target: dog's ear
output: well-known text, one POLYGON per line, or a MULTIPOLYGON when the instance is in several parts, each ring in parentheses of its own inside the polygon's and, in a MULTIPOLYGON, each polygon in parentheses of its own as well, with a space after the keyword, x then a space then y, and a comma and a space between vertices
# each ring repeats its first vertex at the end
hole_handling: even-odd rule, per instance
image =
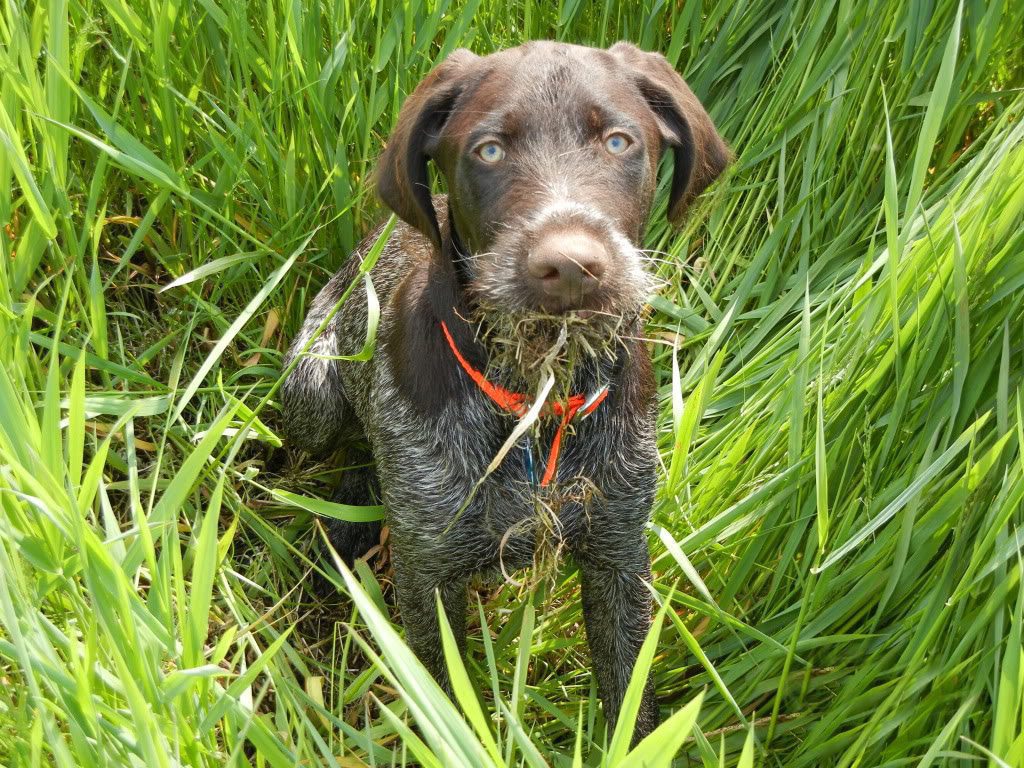
POLYGON ((620 42, 609 49, 632 73, 642 94, 657 118, 663 141, 674 150, 674 167, 668 211, 670 221, 674 224, 680 223, 690 202, 713 182, 725 169, 731 160, 731 154, 705 109, 681 76, 675 71, 663 55, 644 51, 627 42, 620 42))
POLYGON ((466 76, 479 57, 465 48, 454 51, 428 75, 404 102, 396 125, 378 162, 375 181, 378 195, 399 217, 425 234, 439 248, 441 243, 440 229, 432 201, 427 164, 436 150, 441 133, 465 82, 466 76))

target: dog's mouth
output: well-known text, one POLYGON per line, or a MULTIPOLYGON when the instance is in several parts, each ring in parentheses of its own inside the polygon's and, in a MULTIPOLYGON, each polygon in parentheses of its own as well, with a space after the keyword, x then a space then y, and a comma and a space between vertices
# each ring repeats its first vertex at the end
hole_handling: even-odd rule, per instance
POLYGON ((616 314, 604 291, 589 295, 569 298, 545 296, 535 297, 529 287, 523 287, 524 296, 529 297, 524 303, 530 308, 527 312, 539 316, 564 318, 568 324, 574 325, 580 320, 585 321, 598 320, 605 315, 616 314))
POLYGON ((536 390, 545 376, 554 375, 556 392, 569 392, 575 385, 581 370, 597 371, 613 363, 619 356, 626 336, 634 333, 640 310, 625 313, 594 309, 573 309, 558 313, 549 313, 542 310, 510 312, 487 302, 481 302, 469 319, 475 326, 478 339, 486 349, 488 358, 487 372, 489 377, 528 391, 536 390))
POLYGON ((535 391, 546 376, 554 374, 556 393, 570 391, 579 384, 581 369, 606 372, 623 351, 625 337, 637 335, 639 319, 653 284, 637 248, 604 217, 582 206, 553 206, 503 231, 485 252, 473 257, 468 294, 474 309, 469 320, 476 325, 478 339, 487 350, 490 376, 535 391))

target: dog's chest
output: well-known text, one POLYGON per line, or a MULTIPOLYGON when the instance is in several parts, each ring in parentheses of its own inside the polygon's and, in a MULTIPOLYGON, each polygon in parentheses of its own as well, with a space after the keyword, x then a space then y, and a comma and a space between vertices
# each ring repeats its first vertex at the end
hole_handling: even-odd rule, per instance
MULTIPOLYGON (((583 531, 590 510, 602 500, 615 469, 607 416, 599 413, 582 422, 569 424, 562 431, 557 457, 551 454, 559 423, 551 419, 506 446, 517 421, 487 404, 474 401, 453 406, 437 418, 425 420, 382 387, 375 404, 375 428, 371 434, 385 492, 400 506, 414 499, 416 524, 435 532, 456 535, 459 540, 482 539, 487 546, 532 540, 539 533, 572 543, 583 531), (548 472, 551 461, 558 462, 554 470, 548 472), (550 474, 549 482, 542 484, 546 474, 550 474)), ((400 508, 393 511, 400 526, 405 513, 400 508)))
POLYGON ((473 541, 481 555, 473 569, 484 570, 497 564, 506 569, 522 567, 577 548, 584 537, 593 511, 603 501, 602 476, 581 462, 584 452, 567 447, 553 480, 546 485, 539 484, 544 468, 538 456, 535 440, 523 439, 504 456, 500 465, 481 483, 470 489, 466 496, 472 500, 460 513, 456 512, 451 518, 460 541, 473 541))

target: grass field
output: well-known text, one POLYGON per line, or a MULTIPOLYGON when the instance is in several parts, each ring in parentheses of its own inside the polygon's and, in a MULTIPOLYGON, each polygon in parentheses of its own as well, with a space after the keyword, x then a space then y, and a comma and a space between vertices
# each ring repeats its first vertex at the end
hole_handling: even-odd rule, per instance
POLYGON ((1024 529, 1024 4, 1010 0, 602 2, 184 0, 6 0, 0 11, 0 412, 0 765, 107 766, 617 765, 630 766, 1024 766, 1024 529), (666 53, 708 107, 738 159, 681 231, 669 231, 659 210, 646 237, 666 286, 654 300, 648 329, 659 382, 662 471, 650 540, 662 618, 649 650, 666 726, 627 757, 628 733, 606 734, 588 667, 577 580, 568 564, 544 595, 492 584, 478 590, 465 675, 455 675, 461 706, 447 702, 398 639, 386 562, 342 576, 320 559, 315 505, 344 469, 279 450, 277 400, 282 355, 314 294, 383 212, 364 183, 405 94, 456 45, 484 52, 533 37, 604 46, 623 38, 666 53))

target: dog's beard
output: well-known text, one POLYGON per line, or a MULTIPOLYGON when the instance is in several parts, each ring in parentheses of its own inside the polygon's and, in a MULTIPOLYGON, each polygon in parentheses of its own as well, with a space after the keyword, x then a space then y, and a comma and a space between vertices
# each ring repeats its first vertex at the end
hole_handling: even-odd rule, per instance
MULTIPOLYGON (((488 380, 525 395, 530 401, 546 386, 548 377, 554 378, 546 402, 568 402, 572 395, 590 396, 606 383, 629 335, 636 334, 643 308, 626 313, 583 311, 554 315, 531 311, 510 311, 508 307, 482 300, 468 319, 475 325, 478 339, 486 349, 488 360, 485 374, 488 380)), ((534 514, 521 522, 519 530, 509 532, 531 534, 534 539, 532 573, 526 580, 532 586, 544 581, 554 584, 560 554, 565 544, 561 533, 560 512, 565 503, 579 503, 586 512, 596 489, 588 478, 563 476, 548 486, 534 489, 534 514)), ((534 423, 526 440, 535 441, 535 459, 547 461, 550 448, 550 433, 542 440, 544 418, 534 423)))
POLYGON ((613 364, 622 350, 625 334, 632 330, 639 316, 639 310, 626 314, 592 311, 577 311, 556 315, 522 311, 513 311, 482 301, 469 319, 475 327, 478 339, 486 349, 488 360, 486 377, 512 389, 530 394, 537 392, 549 375, 555 377, 551 397, 558 398, 570 395, 581 371, 588 370, 597 373, 613 364))

